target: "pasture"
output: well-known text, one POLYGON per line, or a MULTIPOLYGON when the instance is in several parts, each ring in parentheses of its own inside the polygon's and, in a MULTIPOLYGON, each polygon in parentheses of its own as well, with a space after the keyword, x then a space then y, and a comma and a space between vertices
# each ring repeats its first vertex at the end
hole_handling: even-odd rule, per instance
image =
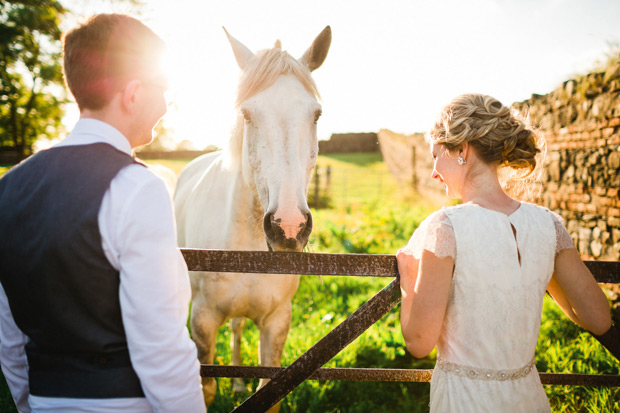
MULTIPOLYGON (((332 170, 332 208, 312 210, 315 224, 306 251, 313 252, 391 254, 406 243, 412 232, 427 215, 438 207, 403 190, 391 179, 379 153, 354 153, 320 156, 316 164, 320 169, 330 165, 332 170), (342 189, 345 179, 348 196, 344 196, 342 189), (364 188, 358 193, 352 192, 354 188, 364 188)), ((348 277, 302 276, 299 288, 293 300, 293 319, 281 362, 287 366, 388 283, 388 279, 369 279, 348 277)), ((281 404, 282 412, 361 412, 428 411, 429 385, 424 383, 394 383, 307 381, 286 397, 281 404)), ((537 354, 537 368, 542 372, 598 374, 618 374, 620 366, 591 336, 566 319, 554 302, 546 297, 537 354)), ((362 335, 331 361, 325 367, 389 368, 433 368, 435 351, 428 358, 416 360, 406 351, 400 332, 398 307, 362 335)), ((620 389, 571 386, 544 386, 554 412, 620 412, 620 389)), ((257 389, 258 379, 247 381, 248 394, 234 394, 231 379, 219 378, 217 396, 209 412, 229 412, 257 389)), ((244 333, 242 353, 244 365, 257 365, 258 330, 249 321, 244 333)), ((228 325, 221 328, 218 338, 216 364, 229 364, 231 360, 230 344, 231 334, 228 325)))
MULTIPOLYGON (((367 198, 348 197, 346 202, 333 195, 332 208, 313 210, 314 224, 307 251, 316 252, 390 254, 406 243, 411 233, 424 218, 437 207, 402 190, 393 182, 383 180, 380 195, 366 189, 367 198)), ((367 279, 348 277, 302 276, 299 289, 293 299, 293 315, 291 328, 284 350, 282 365, 288 365, 389 282, 388 278, 367 279)), ((307 381, 282 400, 281 412, 363 412, 428 411, 429 384, 423 383, 395 383, 307 381)), ((599 374, 618 374, 620 365, 588 334, 567 320, 555 304, 546 297, 537 353, 537 366, 540 372, 599 374)), ((427 358, 416 360, 406 350, 400 332, 398 307, 364 333, 325 367, 412 368, 433 368, 435 351, 427 358)), ((620 412, 620 389, 566 386, 544 386, 554 412, 620 412)), ((351 187, 361 187, 387 169, 379 153, 319 156, 318 167, 331 165, 335 189, 339 169, 355 170, 360 173, 347 175, 351 187)), ((218 378, 218 394, 209 412, 229 412, 257 389, 258 379, 247 381, 248 393, 234 394, 231 379, 218 378)), ((257 365, 258 330, 249 321, 244 333, 242 349, 243 365, 257 365)), ((231 364, 230 329, 226 324, 218 335, 216 364, 231 364)), ((4 398, 0 404, 0 411, 15 411, 5 386, 4 398)), ((148 162, 161 163, 178 172, 186 162, 154 160, 148 162)))

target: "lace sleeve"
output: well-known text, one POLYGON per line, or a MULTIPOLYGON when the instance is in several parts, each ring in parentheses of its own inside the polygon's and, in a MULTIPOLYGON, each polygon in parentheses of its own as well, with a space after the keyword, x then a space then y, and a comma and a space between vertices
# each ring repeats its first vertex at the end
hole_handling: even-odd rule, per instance
POLYGON ((452 225, 449 219, 441 209, 432 214, 424 220, 414 232, 408 243, 402 250, 413 255, 416 259, 420 259, 423 250, 427 250, 433 253, 439 258, 443 258, 449 256, 456 259, 456 242, 452 225))
POLYGON ((564 224, 564 222, 561 216, 554 212, 551 213, 554 223, 556 235, 556 255, 561 251, 565 249, 571 248, 575 248, 573 241, 564 224))

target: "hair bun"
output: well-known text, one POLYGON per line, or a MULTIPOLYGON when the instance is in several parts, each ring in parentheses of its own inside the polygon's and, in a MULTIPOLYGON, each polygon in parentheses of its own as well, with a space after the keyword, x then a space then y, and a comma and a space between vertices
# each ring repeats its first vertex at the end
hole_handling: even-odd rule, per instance
POLYGON ((478 94, 465 94, 457 97, 444 108, 439 119, 427 135, 430 140, 445 145, 448 150, 453 151, 459 149, 465 142, 472 146, 481 160, 486 163, 495 163, 499 165, 526 171, 521 177, 528 176, 536 166, 536 156, 540 151, 538 146, 539 136, 526 119, 515 109, 506 107, 498 100, 490 96, 478 94))
POLYGON ((514 133, 503 141, 503 147, 501 164, 514 169, 528 169, 527 175, 535 169, 537 161, 536 156, 540 151, 537 146, 534 134, 531 129, 519 128, 514 133))

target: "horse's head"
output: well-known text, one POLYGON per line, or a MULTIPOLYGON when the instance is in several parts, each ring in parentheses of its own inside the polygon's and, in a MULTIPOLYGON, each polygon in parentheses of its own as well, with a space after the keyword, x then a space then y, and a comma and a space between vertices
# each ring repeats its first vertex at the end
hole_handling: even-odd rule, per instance
POLYGON ((282 50, 278 40, 273 49, 264 50, 255 54, 227 33, 238 64, 242 71, 237 101, 239 111, 238 130, 231 144, 231 152, 240 161, 245 181, 256 190, 257 197, 262 206, 263 228, 269 248, 276 251, 300 251, 305 247, 312 229, 312 216, 307 203, 307 190, 318 153, 316 124, 321 114, 321 106, 318 101, 318 93, 310 72, 322 65, 331 43, 331 30, 329 25, 319 34, 310 47, 298 61, 282 50))

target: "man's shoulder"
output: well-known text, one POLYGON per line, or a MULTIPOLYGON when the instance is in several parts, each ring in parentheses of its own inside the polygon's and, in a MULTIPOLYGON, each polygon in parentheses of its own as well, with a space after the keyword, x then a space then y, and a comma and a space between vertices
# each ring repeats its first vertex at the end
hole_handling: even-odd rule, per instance
POLYGON ((155 182, 161 181, 147 166, 141 163, 136 162, 128 165, 121 169, 115 179, 122 180, 137 186, 153 184, 155 182))

